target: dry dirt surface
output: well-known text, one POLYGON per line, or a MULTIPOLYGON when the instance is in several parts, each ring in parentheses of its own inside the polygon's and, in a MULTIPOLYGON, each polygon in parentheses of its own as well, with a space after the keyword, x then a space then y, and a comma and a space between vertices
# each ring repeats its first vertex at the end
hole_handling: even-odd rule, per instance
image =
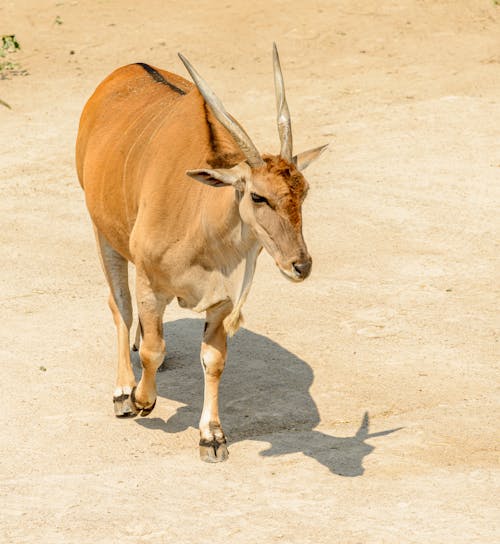
POLYGON ((300 543, 499 543, 499 380, 500 188, 500 7, 490 0, 286 1, 169 2, 6 0, 0 4, 0 34, 16 34, 22 48, 15 59, 29 75, 0 80, 0 96, 12 109, 0 105, 0 208, 2 331, 1 489, 0 538, 1 543, 300 543), (314 262, 312 277, 298 286, 285 281, 267 255, 262 255, 245 311, 246 325, 230 342, 229 359, 222 383, 222 420, 231 445, 229 462, 213 466, 199 461, 197 424, 202 405, 202 374, 198 359, 202 317, 172 305, 166 311, 167 369, 158 375, 159 397, 155 411, 147 418, 115 420, 111 401, 115 375, 115 330, 106 304, 107 290, 96 255, 92 231, 74 169, 74 145, 80 111, 97 84, 117 66, 139 61, 186 74, 176 54, 181 50, 204 75, 262 150, 278 150, 270 45, 274 40, 279 44, 298 152, 330 141, 330 148, 307 173, 311 188, 304 210, 305 234, 314 262))

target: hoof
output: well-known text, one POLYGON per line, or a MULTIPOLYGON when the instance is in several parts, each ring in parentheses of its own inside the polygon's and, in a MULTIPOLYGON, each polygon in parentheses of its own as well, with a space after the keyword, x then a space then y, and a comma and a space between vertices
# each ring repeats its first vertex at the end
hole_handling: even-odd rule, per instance
POLYGON ((130 395, 126 394, 121 395, 113 398, 115 417, 134 417, 137 413, 137 409, 134 402, 130 395))
POLYGON ((153 410, 156 404, 156 399, 151 406, 146 408, 141 409, 141 410, 139 413, 139 415, 143 417, 149 415, 153 410))
POLYGON ((145 416, 149 415, 153 410, 156 404, 156 398, 155 401, 148 407, 140 407, 137 403, 136 399, 135 394, 136 387, 134 387, 131 393, 131 400, 136 409, 136 413, 138 412, 140 416, 144 417, 145 416))
POLYGON ((220 443, 215 440, 210 441, 206 440, 200 440, 199 450, 201 460, 208 463, 214 463, 223 462, 228 459, 229 453, 225 442, 220 443))

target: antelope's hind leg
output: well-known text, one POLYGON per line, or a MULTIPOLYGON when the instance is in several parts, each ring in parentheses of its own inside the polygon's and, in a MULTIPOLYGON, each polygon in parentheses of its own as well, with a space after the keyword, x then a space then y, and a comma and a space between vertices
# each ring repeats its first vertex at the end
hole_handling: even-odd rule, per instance
POLYGON ((128 261, 114 250, 102 234, 94 228, 103 270, 110 289, 110 293, 108 301, 116 327, 118 340, 118 364, 116 384, 113 399, 115 415, 121 417, 136 416, 137 409, 133 401, 133 394, 136 384, 130 358, 130 340, 129 333, 132 321, 132 309, 130 292, 128 282, 128 261))
POLYGON ((216 309, 207 311, 205 327, 201 349, 200 358, 204 373, 204 400, 203 409, 200 421, 200 456, 203 461, 212 463, 225 461, 228 457, 228 452, 226 444, 226 440, 219 417, 218 401, 219 385, 225 364, 227 349, 227 337, 223 324, 223 320, 230 312, 226 305, 216 309))

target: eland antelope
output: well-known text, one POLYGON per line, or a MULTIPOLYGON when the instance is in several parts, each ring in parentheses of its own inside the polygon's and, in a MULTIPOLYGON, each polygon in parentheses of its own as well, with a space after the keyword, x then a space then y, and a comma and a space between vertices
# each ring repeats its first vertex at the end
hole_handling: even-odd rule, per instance
POLYGON ((98 86, 82 112, 76 146, 77 171, 94 229, 103 270, 110 288, 109 304, 118 332, 118 369, 113 401, 116 416, 148 415, 156 403, 155 375, 166 354, 162 323, 165 306, 176 297, 180 306, 207 313, 200 356, 205 380, 204 400, 200 423, 200 456, 204 461, 215 462, 226 460, 228 453, 218 411, 218 388, 226 357, 227 335, 233 335, 241 323, 241 309, 250 289, 258 256, 263 247, 271 255, 280 271, 289 279, 298 282, 309 276, 312 262, 302 235, 302 204, 309 187, 301 172, 322 153, 326 145, 293 156, 291 123, 277 49, 274 44, 273 56, 278 122, 281 150, 279 155, 261 154, 240 124, 228 113, 219 99, 187 60, 179 55, 195 84, 178 75, 139 63, 118 68, 98 86), (133 317, 128 280, 128 261, 136 267, 136 292, 140 334, 140 356, 143 368, 140 382, 136 384, 130 358, 130 329, 133 317))

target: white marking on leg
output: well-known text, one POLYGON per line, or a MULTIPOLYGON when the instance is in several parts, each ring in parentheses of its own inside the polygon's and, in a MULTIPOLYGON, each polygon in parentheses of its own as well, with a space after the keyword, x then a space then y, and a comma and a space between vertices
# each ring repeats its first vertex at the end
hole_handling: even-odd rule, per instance
POLYGON ((120 387, 122 386, 117 386, 114 391, 114 397, 116 398, 121 396, 122 395, 130 395, 132 391, 132 387, 128 386, 120 387))

